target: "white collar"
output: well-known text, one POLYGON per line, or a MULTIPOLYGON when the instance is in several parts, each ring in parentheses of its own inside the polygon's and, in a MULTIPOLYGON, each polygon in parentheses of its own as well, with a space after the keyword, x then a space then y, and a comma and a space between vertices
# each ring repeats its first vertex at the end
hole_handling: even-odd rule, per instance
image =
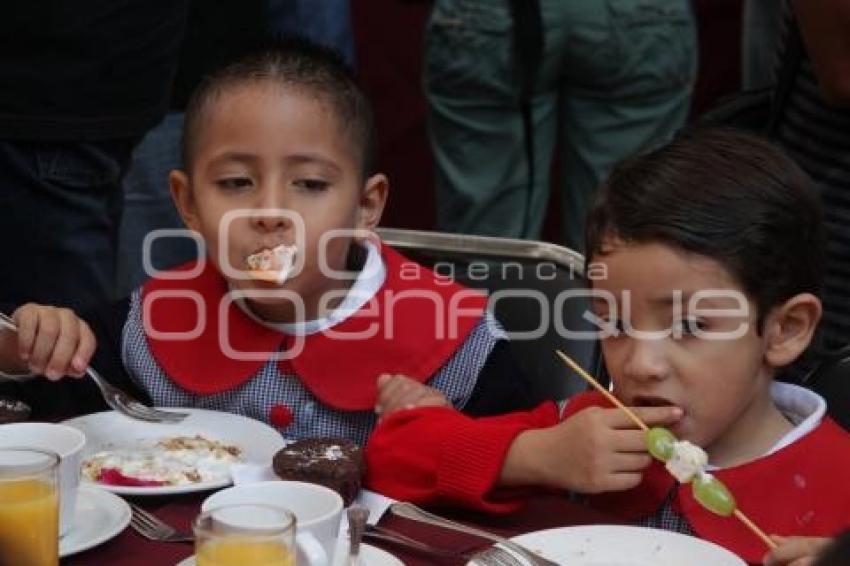
POLYGON ((784 435, 765 455, 769 455, 797 441, 816 428, 821 422, 826 412, 826 402, 821 396, 809 389, 800 386, 782 382, 773 382, 770 391, 774 402, 778 409, 795 425, 793 429, 784 435))
MULTIPOLYGON (((794 428, 782 437, 765 453, 757 458, 750 459, 748 462, 768 456, 798 441, 819 426, 826 412, 826 401, 812 390, 800 386, 782 382, 774 381, 770 388, 770 393, 774 403, 781 413, 794 424, 794 428)), ((705 468, 709 471, 714 471, 723 468, 710 464, 705 468)))
POLYGON ((273 323, 260 319, 241 301, 236 301, 249 316, 262 325, 293 335, 308 335, 320 332, 338 324, 346 319, 356 312, 374 296, 384 283, 386 276, 386 267, 378 249, 371 241, 366 240, 364 244, 367 251, 367 257, 364 265, 341 303, 331 312, 327 316, 317 319, 294 323, 273 323))

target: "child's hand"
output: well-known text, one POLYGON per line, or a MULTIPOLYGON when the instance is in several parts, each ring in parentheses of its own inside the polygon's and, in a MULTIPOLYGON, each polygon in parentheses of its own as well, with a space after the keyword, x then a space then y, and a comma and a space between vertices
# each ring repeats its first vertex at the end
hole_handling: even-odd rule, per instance
POLYGON ((66 375, 82 377, 95 348, 96 340, 88 325, 71 310, 29 303, 19 308, 12 316, 18 328, 15 349, 3 348, 2 366, 9 368, 27 368, 33 373, 43 375, 52 380, 57 380, 66 375))
POLYGON ((447 407, 452 406, 445 396, 438 390, 423 384, 403 375, 395 375, 383 374, 378 377, 378 393, 375 411, 382 418, 398 410, 424 406, 432 406, 447 407))
MULTIPOLYGON (((515 439, 508 452, 500 482, 504 485, 544 485, 584 493, 630 490, 641 482, 643 470, 650 465, 652 458, 647 451, 645 435, 621 410, 594 407, 581 411, 552 427, 525 431, 515 439)), ((642 407, 631 409, 649 426, 662 426, 674 423, 682 416, 681 409, 674 407, 642 407)))
POLYGON ((779 545, 764 557, 764 566, 810 566, 814 564, 817 557, 829 544, 832 539, 819 537, 781 537, 775 535, 770 537, 779 545))

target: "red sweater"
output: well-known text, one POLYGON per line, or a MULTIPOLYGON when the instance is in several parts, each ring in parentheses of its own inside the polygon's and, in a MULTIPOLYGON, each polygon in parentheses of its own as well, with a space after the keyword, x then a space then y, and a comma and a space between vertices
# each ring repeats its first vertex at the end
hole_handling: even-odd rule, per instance
POLYGON ((389 416, 373 431, 366 448, 368 487, 396 499, 420 503, 451 503, 492 512, 506 512, 516 509, 524 499, 516 490, 494 489, 509 447, 518 434, 526 430, 551 426, 558 422, 558 411, 555 403, 547 402, 531 411, 474 419, 449 408, 420 408, 397 412, 389 416))
MULTIPOLYGON (((555 425, 559 421, 555 403, 547 402, 532 411, 476 420, 449 409, 424 408, 400 412, 390 416, 374 432, 367 449, 369 487, 398 499, 424 503, 444 502, 496 512, 510 511, 522 502, 522 492, 495 488, 509 446, 521 431, 555 425)), ((768 533, 804 536, 831 536, 850 527, 850 493, 846 480, 850 475, 850 435, 827 417, 817 428, 798 441, 766 457, 715 473, 735 495, 740 509, 768 533)), ((719 517, 700 507, 691 496, 690 486, 678 486, 674 504, 700 536, 728 548, 749 562, 759 562, 766 550, 762 542, 734 518, 719 517)), ((591 505, 631 521, 654 514, 676 483, 661 465, 654 464, 646 473, 640 486, 629 491, 589 497, 591 505)), ((591 406, 609 406, 597 393, 586 393, 571 399, 565 417, 591 406)))

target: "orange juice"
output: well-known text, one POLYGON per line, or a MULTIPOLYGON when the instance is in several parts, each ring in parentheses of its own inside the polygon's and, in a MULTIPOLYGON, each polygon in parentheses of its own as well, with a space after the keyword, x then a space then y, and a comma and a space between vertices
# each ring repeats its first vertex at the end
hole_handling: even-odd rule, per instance
POLYGON ((38 479, 21 479, 8 481, 0 481, 0 566, 58 566, 59 500, 56 488, 46 481, 38 479))
POLYGON ((200 547, 196 554, 196 566, 294 566, 295 562, 292 552, 283 542, 270 540, 259 540, 248 537, 229 536, 211 540, 205 541, 200 547))

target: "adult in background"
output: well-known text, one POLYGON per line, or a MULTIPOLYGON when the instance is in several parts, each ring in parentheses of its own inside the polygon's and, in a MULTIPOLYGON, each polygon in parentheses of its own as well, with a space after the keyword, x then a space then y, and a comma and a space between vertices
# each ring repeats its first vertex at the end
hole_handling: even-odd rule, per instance
POLYGON ((779 75, 791 76, 776 123, 774 135, 796 161, 816 181, 824 205, 827 246, 826 271, 823 295, 824 312, 821 327, 823 346, 830 349, 850 344, 850 4, 844 0, 786 0, 787 16, 779 75))
POLYGON ((564 243, 578 250, 581 246, 585 213, 597 188, 615 162, 643 148, 665 141, 686 122, 696 70, 697 54, 695 25, 688 0, 436 0, 426 32, 425 79, 431 141, 436 163, 438 228, 451 231, 538 239, 548 204, 551 160, 557 145, 561 174, 561 225, 564 243))
MULTIPOLYGON (((126 296, 148 278, 143 259, 145 237, 155 230, 176 230, 185 228, 173 203, 168 184, 168 172, 182 167, 181 142, 185 108, 192 93, 204 75, 251 48, 268 36, 267 25, 269 14, 267 0, 190 0, 184 38, 179 50, 178 63, 167 112, 160 122, 147 133, 133 152, 129 170, 123 182, 124 210, 119 233, 119 255, 117 267, 117 288, 119 296, 126 296)), ((163 270, 195 258, 198 251, 196 242, 184 236, 171 236, 151 241, 148 258, 154 270, 163 270)))
POLYGON ((88 0, 84 2, 34 1, 17 3, 4 13, 3 31, 0 35, 0 210, 4 211, 0 228, 0 304, 18 304, 35 301, 80 308, 114 298, 117 229, 121 213, 121 182, 133 147, 146 130, 158 122, 165 112, 186 16, 186 0, 88 0))

